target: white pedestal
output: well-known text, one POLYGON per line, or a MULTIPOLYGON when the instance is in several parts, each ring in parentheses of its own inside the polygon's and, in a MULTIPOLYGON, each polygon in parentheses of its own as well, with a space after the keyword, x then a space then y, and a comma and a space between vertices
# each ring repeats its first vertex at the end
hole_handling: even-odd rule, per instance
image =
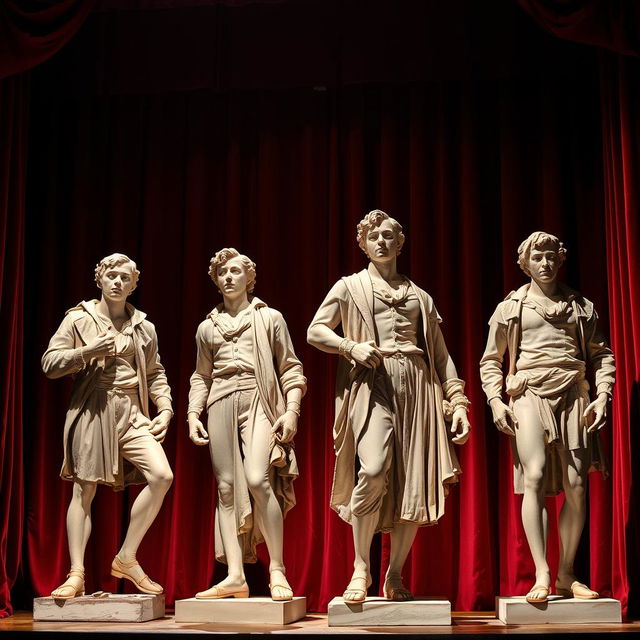
POLYGON ((524 597, 496 597, 496 610, 498 619, 506 624, 536 624, 555 623, 576 624, 621 623, 621 602, 610 598, 602 598, 591 600, 583 600, 572 598, 564 598, 553 594, 546 603, 527 603, 524 597))
POLYGON ((367 597, 365 602, 357 604, 346 604, 342 597, 336 597, 328 604, 328 626, 356 626, 363 627, 386 626, 410 626, 451 625, 451 605, 449 601, 442 599, 419 599, 403 602, 390 601, 380 597, 367 597))
POLYGON ((165 595, 131 594, 109 594, 105 597, 81 596, 66 600, 55 599, 51 596, 34 598, 33 621, 121 622, 143 622, 163 617, 165 613, 165 595))
POLYGON ((251 598, 200 599, 192 598, 175 601, 175 623, 192 622, 225 623, 250 623, 284 625, 300 620, 306 616, 306 597, 295 597, 289 601, 277 602, 265 597, 255 597, 251 598))

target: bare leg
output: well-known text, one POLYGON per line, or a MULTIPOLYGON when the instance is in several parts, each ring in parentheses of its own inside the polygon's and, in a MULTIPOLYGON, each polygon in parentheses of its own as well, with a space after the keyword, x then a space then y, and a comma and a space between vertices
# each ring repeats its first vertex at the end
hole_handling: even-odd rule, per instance
POLYGON ((92 482, 75 481, 73 485, 72 496, 67 513, 66 521, 71 570, 68 578, 63 584, 51 593, 54 598, 66 598, 71 597, 84 591, 84 558, 86 547, 91 531, 91 505, 96 493, 96 484, 92 482))
MULTIPOLYGON (((561 449, 565 500, 559 518, 560 546, 560 553, 558 575, 556 583, 556 590, 566 595, 571 592, 571 585, 578 580, 574 573, 574 560, 583 530, 586 517, 585 484, 588 467, 588 453, 586 449, 572 450, 561 449)), ((576 595, 588 599, 597 597, 597 593, 583 585, 577 588, 576 595)))
POLYGON ((379 518, 379 513, 386 490, 387 476, 391 461, 391 448, 393 440, 393 428, 391 414, 383 404, 376 402, 372 408, 369 421, 357 444, 357 452, 360 463, 358 482, 353 492, 351 500, 352 523, 355 554, 353 576, 343 595, 345 601, 357 602, 364 600, 368 586, 371 584, 370 568, 370 548, 379 518))
POLYGON ((544 430, 536 410, 525 396, 514 402, 514 409, 519 425, 516 431, 516 444, 519 457, 523 467, 525 485, 522 506, 522 520, 528 542, 536 568, 535 586, 543 587, 543 589, 533 589, 528 595, 533 601, 547 598, 550 581, 550 572, 546 557, 548 522, 547 510, 545 505, 543 479, 546 460, 544 430))
POLYGON ((266 542, 270 558, 270 586, 272 597, 277 600, 288 600, 292 598, 293 592, 286 578, 283 557, 283 516, 281 508, 270 482, 270 450, 271 424, 258 404, 253 424, 244 424, 241 430, 244 455, 244 470, 248 487, 254 500, 254 515, 266 542))
POLYGON ((385 577, 384 594, 387 598, 398 601, 413 600, 413 595, 404 585, 402 581, 402 572, 405 562, 414 540, 418 529, 418 525, 414 523, 403 523, 396 524, 390 535, 391 539, 391 550, 389 566, 385 577))

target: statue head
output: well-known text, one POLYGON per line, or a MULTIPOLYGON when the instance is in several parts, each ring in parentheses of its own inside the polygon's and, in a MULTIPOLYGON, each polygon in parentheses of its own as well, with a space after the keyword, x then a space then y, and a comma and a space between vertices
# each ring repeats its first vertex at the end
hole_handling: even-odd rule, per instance
POLYGON ((388 261, 399 255, 405 240, 401 225, 387 214, 378 208, 369 212, 360 222, 357 226, 357 240, 360 247, 371 260, 380 261, 388 261))
POLYGON ((110 299, 125 299, 136 289, 140 272, 136 267, 136 263, 124 254, 118 253, 114 253, 100 260, 95 269, 95 280, 98 287, 102 292, 103 296, 110 299))
POLYGON ((556 236, 540 231, 533 233, 521 243, 518 249, 518 264, 525 273, 537 281, 549 282, 555 280, 556 276, 566 257, 566 250, 560 240, 556 236))
POLYGON ((256 279, 256 264, 245 255, 241 254, 234 248, 224 248, 216 253, 210 261, 209 275, 221 293, 227 296, 237 294, 251 294, 254 290, 256 279))

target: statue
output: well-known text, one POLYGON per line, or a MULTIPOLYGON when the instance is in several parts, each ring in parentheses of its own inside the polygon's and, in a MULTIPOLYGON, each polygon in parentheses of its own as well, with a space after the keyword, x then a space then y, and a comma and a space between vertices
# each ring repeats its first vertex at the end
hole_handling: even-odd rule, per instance
POLYGON ((71 565, 67 580, 50 594, 57 599, 69 599, 84 593, 84 553, 91 530, 91 505, 98 484, 108 485, 117 491, 132 483, 147 483, 132 505, 130 522, 124 542, 112 563, 111 575, 132 581, 143 593, 161 594, 164 588, 149 578, 136 560, 136 552, 145 534, 157 515, 174 477, 162 446, 173 413, 170 388, 158 354, 158 343, 155 329, 143 313, 125 301, 137 286, 139 273, 134 262, 124 254, 115 253, 101 260, 95 269, 95 280, 102 293, 100 300, 83 301, 67 312, 42 358, 42 369, 49 379, 72 374, 74 381, 71 402, 64 428, 64 460, 60 477, 74 482, 72 496, 67 515, 67 532, 71 565), (149 396, 158 409, 157 417, 149 419, 149 396))
POLYGON ((593 304, 577 292, 557 282, 557 274, 565 259, 566 251, 559 239, 545 232, 534 232, 518 248, 518 264, 531 280, 500 303, 490 320, 487 344, 480 366, 482 383, 498 429, 512 436, 515 493, 523 494, 522 521, 536 569, 535 584, 525 597, 528 602, 537 603, 546 601, 550 592, 551 577, 546 559, 547 515, 544 498, 565 491, 565 500, 559 517, 560 559, 555 590, 558 595, 583 599, 597 598, 599 594, 578 581, 574 573, 574 560, 586 516, 585 487, 587 472, 601 467, 601 456, 597 431, 604 426, 615 377, 614 357, 599 329, 593 304), (587 362, 595 371, 596 399, 590 403, 589 384, 584 376, 587 362), (506 380, 506 392, 510 397, 509 406, 502 401, 503 381, 502 362, 507 350, 509 354, 509 370, 506 380))
POLYGON ((354 572, 342 598, 349 603, 364 602, 370 583, 370 545, 375 531, 391 532, 390 562, 384 585, 384 597, 397 601, 411 600, 414 595, 403 585, 401 572, 419 526, 435 524, 444 513, 444 504, 449 485, 456 482, 460 469, 452 443, 466 443, 470 428, 467 416, 468 401, 439 327, 441 321, 431 297, 396 269, 396 261, 404 241, 401 225, 381 210, 373 210, 357 226, 357 242, 370 261, 367 269, 339 280, 328 293, 308 329, 308 342, 323 351, 340 355, 336 384, 336 408, 334 428, 335 470, 330 506, 352 526, 355 551, 354 572), (356 456, 360 465, 354 487, 356 456), (450 438, 445 422, 451 419, 450 438), (342 324, 342 336, 334 330, 342 324))
POLYGON ((242 562, 256 562, 256 544, 266 540, 270 558, 270 592, 274 601, 292 600, 293 591, 286 578, 283 560, 283 518, 296 502, 292 483, 299 473, 291 442, 297 430, 301 399, 307 389, 301 363, 295 355, 287 327, 282 314, 252 295, 256 279, 256 264, 234 249, 222 249, 211 259, 209 273, 224 299, 199 326, 196 334, 197 362, 191 381, 188 412, 189 436, 196 445, 209 445, 218 493, 215 530, 216 559, 228 565, 228 576, 219 583, 195 595, 199 600, 230 597, 243 598, 249 595, 242 562), (198 418, 206 405, 208 415, 208 433, 198 418))

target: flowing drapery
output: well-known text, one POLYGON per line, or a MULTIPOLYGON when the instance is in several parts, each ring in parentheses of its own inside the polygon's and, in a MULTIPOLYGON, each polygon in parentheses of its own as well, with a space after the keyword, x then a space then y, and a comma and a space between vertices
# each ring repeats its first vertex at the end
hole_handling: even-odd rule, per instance
MULTIPOLYGON (((63 417, 68 401, 69 383, 45 381, 38 368, 39 356, 66 308, 93 294, 92 271, 96 261, 114 249, 135 257, 143 273, 133 301, 156 323, 162 355, 176 399, 176 416, 165 446, 175 472, 175 483, 138 556, 147 572, 165 585, 169 601, 194 594, 223 573, 213 562, 213 509, 215 489, 207 451, 190 444, 184 423, 188 377, 194 365, 193 334, 198 323, 219 298, 206 273, 209 256, 221 246, 236 246, 258 262, 257 294, 284 313, 310 383, 296 446, 302 474, 296 485, 298 505, 287 518, 285 560, 295 592, 308 594, 310 609, 321 610, 348 582, 353 554, 350 529, 327 509, 333 461, 331 437, 335 359, 304 345, 305 327, 332 281, 363 266, 363 257, 354 240, 356 222, 371 208, 380 207, 401 219, 408 238, 399 267, 435 297, 448 344, 471 396, 474 433, 460 453, 464 474, 448 500, 446 515, 438 526, 421 530, 404 573, 410 587, 421 594, 446 594, 457 609, 491 609, 495 593, 523 593, 530 585, 533 568, 519 518, 519 498, 512 496, 509 444, 492 426, 476 374, 490 313, 506 293, 524 280, 514 261, 518 242, 539 227, 561 236, 570 251, 564 277, 594 300, 607 325, 607 266, 613 259, 605 239, 606 154, 602 151, 597 55, 541 35, 511 3, 406 3, 391 11, 391 3, 378 1, 365 14, 353 3, 271 3, 236 8, 223 6, 96 13, 63 52, 33 73, 27 212, 25 389, 26 499, 25 585, 40 595, 60 583, 68 568, 64 521, 71 486, 58 479, 63 417)), ((623 523, 614 480, 591 479, 591 522, 578 555, 580 574, 605 594, 625 591, 627 542, 613 543, 623 523)), ((108 568, 122 535, 135 488, 122 497, 101 489, 94 505, 94 527, 87 553, 87 589, 115 589, 108 568)), ((265 549, 257 566, 248 569, 253 594, 266 593, 265 549)), ((373 543, 374 574, 379 579, 389 555, 385 537, 373 543)), ((616 429, 604 432, 605 447, 616 456, 616 429)), ((557 564, 557 536, 551 526, 550 556, 557 564)), ((552 524, 561 501, 551 500, 552 524)))

